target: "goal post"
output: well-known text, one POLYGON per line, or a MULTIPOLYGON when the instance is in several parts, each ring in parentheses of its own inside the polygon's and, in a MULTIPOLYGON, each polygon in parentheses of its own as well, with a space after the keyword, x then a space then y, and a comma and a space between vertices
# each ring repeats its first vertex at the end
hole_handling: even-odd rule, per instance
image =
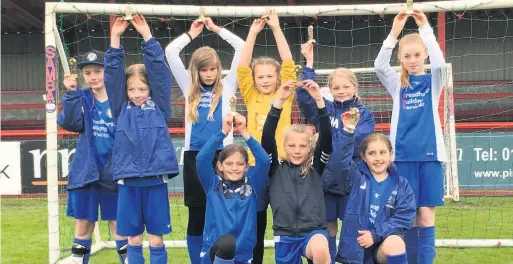
MULTIPOLYGON (((45 6, 45 52, 46 86, 45 101, 47 106, 46 111, 46 134, 47 162, 46 167, 48 178, 48 213, 49 263, 58 263, 64 256, 61 251, 62 244, 60 240, 60 215, 63 215, 59 206, 58 164, 58 139, 57 116, 59 109, 58 105, 59 67, 61 72, 69 73, 69 69, 65 50, 57 24, 57 14, 93 14, 105 16, 113 15, 124 15, 127 7, 131 8, 133 13, 150 16, 157 20, 156 16, 195 18, 200 15, 202 9, 205 16, 217 17, 242 18, 258 17, 267 7, 255 6, 206 6, 176 5, 122 4, 47 2, 45 6)), ((458 161, 456 150, 456 134, 453 77, 453 65, 448 62, 447 67, 445 87, 443 94, 444 99, 443 112, 441 112, 445 145, 449 162, 445 165, 445 195, 455 201, 459 200, 458 161)), ((298 6, 272 6, 281 17, 307 17, 377 15, 396 14, 405 8, 405 4, 396 3, 392 4, 332 5, 298 6)), ((474 10, 509 8, 513 7, 513 0, 468 0, 466 1, 444 1, 415 3, 414 6, 426 12, 454 12, 474 10)), ((348 67, 357 75, 358 81, 364 84, 361 89, 372 97, 368 104, 380 104, 378 108, 385 107, 390 107, 391 103, 377 97, 388 96, 382 87, 378 88, 379 84, 373 68, 348 67), (376 96, 372 95, 376 90, 380 90, 376 96)), ((478 246, 513 246, 513 239, 437 239, 436 245, 441 247, 478 246)), ((99 229, 96 228, 92 253, 99 251, 104 248, 116 248, 113 241, 103 241, 99 229)), ((334 68, 332 69, 318 69, 317 73, 321 86, 326 85, 324 81, 334 68)), ((166 247, 187 247, 184 240, 165 241, 166 247)), ((388 130, 386 124, 381 124, 376 130, 388 130)), ((274 246, 273 240, 266 240, 265 246, 274 246)), ((363 99, 365 104, 365 93, 363 99)))

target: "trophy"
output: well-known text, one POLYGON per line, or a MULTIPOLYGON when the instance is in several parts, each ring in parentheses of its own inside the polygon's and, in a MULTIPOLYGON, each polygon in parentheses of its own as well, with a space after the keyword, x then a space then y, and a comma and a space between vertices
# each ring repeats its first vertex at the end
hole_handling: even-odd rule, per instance
POLYGON ((358 108, 351 108, 350 111, 351 124, 351 128, 354 130, 355 129, 360 117, 360 113, 358 108))
POLYGON ((199 16, 197 20, 195 20, 199 23, 203 23, 203 22, 205 18, 205 12, 203 7, 201 7, 199 11, 199 16))
POLYGON ((413 0, 406 0, 407 9, 406 14, 411 15, 413 14, 413 0))
POLYGON ((77 61, 75 58, 70 58, 68 62, 69 63, 70 73, 72 77, 76 79, 78 78, 77 61))
POLYGON ((313 27, 311 24, 308 28, 308 42, 315 43, 316 43, 316 41, 313 36, 313 27))
POLYGON ((294 68, 294 69, 296 76, 296 86, 301 86, 302 80, 302 73, 303 67, 300 65, 296 65, 294 68))
POLYGON ((232 125, 236 126, 235 125, 236 108, 237 98, 234 94, 234 96, 230 97, 230 104, 231 114, 233 118, 233 122, 234 124, 232 125))
POLYGON ((125 14, 124 19, 125 21, 129 21, 133 19, 133 15, 132 17, 133 12, 132 8, 130 6, 126 6, 124 10, 125 14))

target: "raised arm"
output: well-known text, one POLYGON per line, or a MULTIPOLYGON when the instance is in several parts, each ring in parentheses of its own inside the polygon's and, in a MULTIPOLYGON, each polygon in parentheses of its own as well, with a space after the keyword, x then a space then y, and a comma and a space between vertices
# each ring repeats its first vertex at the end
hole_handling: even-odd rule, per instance
POLYGON ((120 38, 129 24, 122 18, 117 18, 111 29, 111 44, 104 57, 104 81, 111 108, 112 117, 115 123, 117 122, 117 118, 121 110, 121 108, 125 100, 126 86, 125 66, 124 57, 124 50, 120 43, 120 38))
POLYGON ((381 82, 385 87, 393 99, 396 91, 399 87, 400 78, 398 73, 391 67, 390 62, 393 50, 395 47, 398 41, 397 39, 403 28, 408 18, 408 15, 404 9, 394 18, 393 26, 390 33, 384 42, 382 46, 374 63, 375 70, 378 77, 381 82))
POLYGON ((416 22, 419 28, 419 34, 422 40, 428 51, 429 58, 431 66, 431 70, 433 81, 432 87, 434 92, 439 95, 444 85, 445 79, 445 72, 446 64, 444 56, 442 52, 431 27, 425 15, 422 11, 415 9, 412 15, 416 22))
POLYGON ((63 128, 68 131, 75 132, 80 132, 83 130, 84 126, 83 104, 81 99, 82 95, 80 88, 77 89, 78 85, 76 79, 69 74, 65 74, 63 83, 67 90, 64 94, 61 100, 63 108, 58 117, 57 123, 63 128))
POLYGON ((279 165, 278 157, 278 153, 276 141, 276 131, 282 110, 283 106, 293 92, 293 88, 295 85, 295 81, 287 81, 280 87, 278 91, 278 95, 273 104, 268 114, 263 128, 262 135, 261 144, 263 148, 268 155, 270 161, 269 176, 272 177, 275 169, 279 165))
POLYGON ((218 148, 222 143, 227 134, 225 134, 223 130, 219 130, 208 140, 197 155, 196 160, 196 167, 198 176, 201 184, 205 192, 208 192, 217 180, 215 172, 212 166, 213 159, 218 148))
POLYGON ((319 175, 322 175, 325 166, 329 159, 329 155, 331 154, 332 150, 332 144, 331 127, 330 122, 329 115, 326 109, 325 103, 321 95, 319 87, 317 83, 311 80, 307 80, 302 82, 304 88, 315 100, 317 108, 317 112, 319 123, 318 129, 319 135, 318 141, 314 152, 313 163, 313 167, 315 168, 319 175))
POLYGON ((279 19, 277 14, 275 10, 271 9, 268 14, 269 18, 266 20, 266 24, 270 27, 273 33, 276 42, 280 57, 283 62, 293 60, 292 54, 291 53, 290 48, 284 35, 282 30, 281 29, 279 19))
POLYGON ((333 152, 327 166, 324 171, 322 179, 325 187, 329 188, 332 186, 336 186, 340 189, 349 192, 352 186, 362 175, 353 160, 355 141, 355 131, 358 123, 359 113, 350 111, 342 114, 341 119, 344 126, 342 130, 338 130, 333 136, 333 152))
POLYGON ((256 89, 254 87, 253 76, 250 67, 251 60, 252 58, 254 45, 258 34, 263 28, 265 26, 265 22, 261 19, 255 19, 250 29, 244 45, 242 49, 237 70, 237 74, 239 87, 241 94, 243 98, 246 103, 250 101, 250 100, 255 94, 256 89))
POLYGON ((230 96, 235 95, 237 87, 237 69, 241 55, 242 50, 244 46, 244 41, 239 37, 225 28, 221 28, 213 23, 212 19, 210 17, 206 17, 204 20, 205 27, 209 30, 218 34, 222 38, 230 44, 234 49, 234 55, 232 59, 231 66, 228 74, 224 77, 223 82, 223 94, 230 96))
POLYGON ((381 222, 376 222, 374 229, 370 230, 374 243, 378 243, 387 237, 393 234, 400 234, 411 228, 416 214, 415 196, 409 183, 405 180, 401 178, 400 181, 399 188, 397 196, 397 200, 394 206, 394 213, 392 216, 381 222))
POLYGON ((196 166, 199 178, 205 192, 207 192, 214 187, 217 180, 216 174, 211 164, 214 160, 215 154, 219 146, 222 145, 224 138, 231 132, 232 128, 233 116, 229 114, 224 116, 222 122, 222 129, 214 134, 205 144, 201 149, 196 158, 196 166))
POLYGON ((360 118, 354 132, 355 142, 356 146, 360 146, 360 144, 366 137, 374 132, 375 126, 375 118, 373 114, 370 110, 363 108, 366 110, 360 110, 360 118))
POLYGON ((172 82, 172 74, 164 59, 164 52, 160 44, 152 36, 151 31, 144 17, 142 16, 136 15, 131 22, 139 33, 143 36, 144 40, 142 43, 143 60, 146 70, 147 79, 151 90, 151 94, 153 99, 163 113, 167 121, 171 116, 171 109, 170 102, 172 82))
POLYGON ((189 88, 190 84, 190 77, 186 68, 179 55, 183 48, 187 45, 201 33, 203 29, 204 24, 194 20, 188 33, 185 33, 175 39, 169 44, 167 46, 165 50, 166 57, 170 68, 175 79, 184 96, 188 96, 187 92, 189 88))
POLYGON ((247 125, 245 117, 237 113, 235 116, 235 126, 240 134, 244 139, 255 158, 255 165, 253 169, 253 173, 248 175, 249 180, 254 186, 258 186, 263 180, 265 183, 265 179, 261 179, 260 177, 264 177, 264 175, 268 175, 269 171, 270 162, 269 157, 262 147, 259 142, 254 139, 249 133, 247 129, 247 125), (258 178, 252 178, 256 176, 258 178))

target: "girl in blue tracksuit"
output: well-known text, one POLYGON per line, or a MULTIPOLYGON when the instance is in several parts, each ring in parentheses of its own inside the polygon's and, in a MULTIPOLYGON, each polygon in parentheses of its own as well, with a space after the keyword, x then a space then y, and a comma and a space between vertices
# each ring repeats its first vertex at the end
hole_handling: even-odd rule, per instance
POLYGON ((393 105, 390 136, 395 156, 395 163, 401 176, 405 177, 410 182, 415 193, 415 197, 418 208, 414 226, 405 237, 410 263, 433 263, 436 254, 435 249, 435 207, 444 205, 444 192, 442 162, 446 161, 444 142, 438 111, 439 100, 445 80, 445 59, 424 13, 415 9, 412 16, 419 27, 419 33, 404 35, 399 42, 398 58, 401 65, 401 73, 397 73, 390 67, 390 60, 399 35, 410 15, 403 11, 395 17, 392 29, 384 43, 374 63, 377 75, 393 99, 393 105), (431 66, 431 72, 426 74, 424 62, 429 55, 431 66))
POLYGON ((113 169, 114 179, 118 180, 119 194, 117 216, 118 223, 117 228, 118 233, 129 237, 128 258, 131 264, 144 263, 142 248, 143 233, 145 228, 149 242, 151 263, 167 263, 167 254, 163 241, 163 235, 171 232, 170 212, 166 180, 179 174, 174 148, 168 130, 167 121, 170 117, 170 89, 172 85, 172 74, 164 59, 164 52, 159 43, 152 37, 150 29, 144 17, 135 15, 131 23, 144 39, 142 46, 144 64, 135 64, 126 69, 125 73, 124 50, 120 43, 120 37, 129 24, 122 18, 117 18, 111 30, 111 45, 105 56, 105 81, 110 101, 112 114, 116 125, 116 130, 113 154, 113 169))
POLYGON ((407 260, 405 245, 401 235, 412 225, 416 210, 413 191, 407 180, 399 175, 397 169, 392 162, 392 146, 389 140, 385 135, 378 133, 372 134, 364 139, 360 144, 359 153, 362 160, 356 164, 353 160, 353 154, 355 143, 355 128, 358 122, 358 113, 354 115, 347 112, 342 115, 343 129, 336 132, 333 136, 333 152, 328 164, 332 169, 331 174, 322 176, 326 186, 337 185, 347 186, 348 201, 344 217, 340 245, 340 250, 336 260, 342 263, 362 263, 369 264, 373 263, 406 264, 407 260))
MULTIPOLYGON (((185 131, 183 175, 184 191, 184 204, 188 210, 186 237, 187 247, 191 264, 199 264, 202 245, 206 206, 206 196, 198 177, 196 169, 196 156, 211 136, 213 132, 221 129, 222 118, 230 112, 230 98, 236 94, 237 86, 237 68, 244 41, 239 37, 225 28, 218 27, 209 16, 192 22, 190 30, 173 40, 165 49, 166 57, 177 83, 185 98, 185 131), (207 46, 196 49, 191 56, 188 71, 185 67, 180 57, 180 52, 190 43, 201 34, 204 28, 217 34, 234 48, 234 52, 229 72, 223 79, 221 60, 215 50, 207 46)), ((218 146, 218 154, 225 145, 233 144, 233 133, 229 133, 225 138, 222 145, 218 146)))
POLYGON ((235 117, 235 125, 255 157, 256 161, 255 166, 249 166, 247 150, 242 146, 237 144, 227 145, 219 154, 216 166, 217 174, 211 165, 214 159, 218 146, 222 145, 225 138, 231 133, 234 117, 230 113, 223 119, 222 129, 214 134, 206 143, 197 156, 197 161, 196 165, 199 179, 207 197, 206 216, 204 231, 201 263, 206 264, 214 263, 218 264, 225 263, 251 263, 253 256, 253 251, 256 241, 256 199, 258 186, 263 183, 269 171, 270 160, 266 153, 260 145, 249 133, 246 126, 246 119, 237 113, 235 117))
POLYGON ((109 221, 109 228, 115 239, 120 263, 124 263, 126 256, 127 239, 116 234, 117 187, 112 177, 112 170, 111 155, 114 138, 115 126, 113 122, 106 90, 104 83, 104 52, 93 50, 81 56, 77 66, 81 73, 88 88, 84 89, 78 87, 76 78, 69 74, 65 74, 63 84, 67 90, 62 99, 63 108, 58 118, 59 125, 66 130, 79 133, 77 147, 68 177, 68 192, 67 215, 75 218, 75 235, 71 251, 74 263, 88 263, 92 241, 91 237, 98 217, 98 207, 101 207, 101 219, 109 221))
MULTIPOLYGON (((375 120, 373 113, 362 104, 357 96, 358 84, 357 78, 353 72, 346 68, 338 68, 331 73, 328 79, 328 85, 334 100, 324 100, 330 117, 333 134, 343 129, 342 123, 340 119, 341 114, 355 107, 359 109, 361 117, 355 132, 355 139, 356 141, 353 159, 356 164, 360 160, 358 149, 361 141, 369 135, 374 132, 375 120)), ((329 246, 332 263, 334 263, 337 255, 336 237, 338 230, 338 219, 342 220, 344 215, 347 199, 344 195, 345 191, 345 187, 336 185, 329 188, 324 186, 324 194, 326 205, 327 226, 329 246)), ((315 101, 306 90, 299 87, 296 91, 296 97, 301 113, 307 118, 308 122, 318 127, 318 122, 316 114, 317 109, 315 101)), ((303 68, 302 75, 302 80, 316 80, 316 75, 313 65, 313 42, 308 42, 302 45, 301 51, 306 60, 306 67, 303 68)), ((340 245, 338 251, 340 255, 340 245)))

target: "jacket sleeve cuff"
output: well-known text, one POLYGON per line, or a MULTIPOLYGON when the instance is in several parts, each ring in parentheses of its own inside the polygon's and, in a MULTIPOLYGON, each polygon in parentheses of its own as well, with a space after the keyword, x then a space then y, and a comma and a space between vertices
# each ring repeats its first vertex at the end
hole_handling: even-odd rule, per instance
POLYGON ((143 48, 147 46, 152 46, 150 45, 158 44, 158 43, 154 37, 151 37, 148 41, 144 41, 144 39, 141 43, 141 44, 143 48))
POLYGON ((318 108, 317 112, 319 116, 328 116, 328 114, 327 107, 322 107, 324 108, 318 108))
POLYGON ((271 111, 270 109, 269 115, 279 118, 281 114, 282 110, 282 109, 275 108, 274 106, 271 106, 271 111))

